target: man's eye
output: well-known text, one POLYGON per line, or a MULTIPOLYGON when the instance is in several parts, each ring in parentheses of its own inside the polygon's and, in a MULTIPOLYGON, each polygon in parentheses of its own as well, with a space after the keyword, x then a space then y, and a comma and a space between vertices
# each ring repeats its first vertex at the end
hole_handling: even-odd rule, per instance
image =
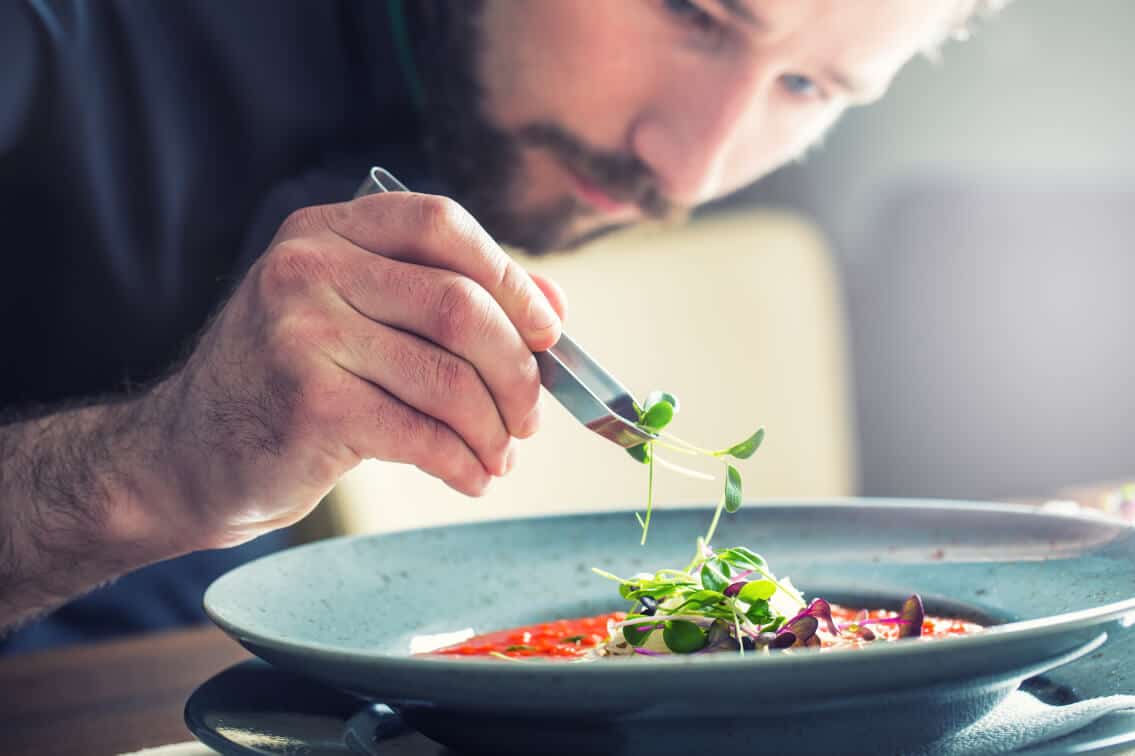
POLYGON ((703 29, 711 29, 716 27, 716 19, 696 4, 690 0, 663 0, 663 5, 667 12, 685 22, 703 29))
POLYGON ((784 88, 793 94, 808 97, 815 96, 820 94, 819 89, 815 82, 811 79, 805 76, 797 74, 785 74, 781 76, 781 82, 784 88))

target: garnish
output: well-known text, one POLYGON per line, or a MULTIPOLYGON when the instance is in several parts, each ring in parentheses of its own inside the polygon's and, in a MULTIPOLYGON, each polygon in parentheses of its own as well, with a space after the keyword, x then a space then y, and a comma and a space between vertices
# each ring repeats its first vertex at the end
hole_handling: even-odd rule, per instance
POLYGON ((609 621, 609 639, 599 650, 600 655, 637 653, 645 655, 688 654, 718 651, 761 652, 820 647, 826 642, 860 643, 874 641, 878 637, 867 625, 890 626, 889 638, 919 637, 925 615, 921 599, 915 594, 904 601, 898 615, 872 618, 865 612, 843 626, 836 622, 831 604, 823 598, 804 599, 788 578, 774 575, 763 557, 742 546, 715 550, 699 538, 695 557, 684 570, 665 569, 624 578, 594 567, 595 574, 618 583, 619 595, 632 604, 622 621, 609 621))
POLYGON ((921 636, 923 623, 925 616, 924 606, 919 596, 915 594, 908 598, 903 604, 899 615, 902 622, 899 631, 899 637, 917 637, 921 636))
POLYGON ((725 467, 724 490, 704 540, 710 543, 716 530, 722 511, 733 513, 740 508, 743 496, 741 475, 737 468, 725 459, 747 460, 756 452, 764 439, 765 431, 763 426, 743 441, 727 448, 715 451, 702 448, 663 431, 679 411, 679 401, 673 394, 657 391, 650 393, 642 407, 635 406, 638 427, 657 436, 656 440, 645 442, 627 449, 628 454, 637 461, 648 466, 647 499, 645 517, 635 514, 642 529, 641 545, 646 543, 653 508, 654 476, 655 463, 677 472, 695 477, 713 478, 662 459, 656 453, 661 448, 689 455, 707 457, 720 461, 725 467))
MULTIPOLYGON (((818 627, 819 620, 808 614, 810 607, 825 608, 827 602, 806 605, 789 580, 778 578, 769 571, 763 557, 742 546, 715 551, 699 538, 696 556, 685 570, 662 569, 655 573, 623 578, 599 569, 593 569, 596 574, 619 583, 620 596, 632 602, 632 608, 623 621, 612 623, 612 630, 634 650, 686 654, 706 651, 736 649, 741 653, 774 643, 790 615, 797 622, 792 639, 785 636, 789 646, 807 641, 804 631, 809 621, 818 627)), ((826 617, 830 623, 830 606, 826 617)))

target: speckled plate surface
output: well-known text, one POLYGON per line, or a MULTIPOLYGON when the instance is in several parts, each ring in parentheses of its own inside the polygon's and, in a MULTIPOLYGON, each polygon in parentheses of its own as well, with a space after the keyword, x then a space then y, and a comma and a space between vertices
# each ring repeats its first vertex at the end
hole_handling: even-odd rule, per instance
MULTIPOLYGON (((735 745, 738 738, 757 738, 771 749, 834 747, 855 737, 892 751, 925 742, 976 720, 1024 679, 1074 658, 1135 611, 1135 530, 1110 521, 1035 512, 1023 507, 922 501, 845 500, 824 502, 752 503, 723 522, 717 545, 745 544, 764 554, 778 574, 788 574, 806 593, 856 605, 892 605, 910 592, 922 593, 929 609, 1002 623, 984 634, 943 640, 873 646, 855 653, 797 654, 771 657, 711 655, 695 658, 614 660, 590 664, 413 658, 407 653, 411 636, 472 627, 480 631, 622 608, 612 586, 589 572, 592 565, 622 573, 685 564, 710 515, 707 508, 658 512, 647 548, 637 546, 637 524, 628 512, 503 521, 319 542, 258 560, 221 577, 206 593, 205 608, 214 621, 260 657, 280 667, 389 703, 413 726, 437 740, 469 750, 502 753, 666 753, 735 745)), ((1111 645, 1094 655, 1097 677, 1111 645)))

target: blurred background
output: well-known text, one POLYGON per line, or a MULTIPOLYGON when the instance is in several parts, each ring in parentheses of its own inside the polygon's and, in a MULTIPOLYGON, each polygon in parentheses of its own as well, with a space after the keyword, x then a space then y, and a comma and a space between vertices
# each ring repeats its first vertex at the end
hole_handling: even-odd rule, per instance
POLYGON ((850 113, 822 150, 730 202, 731 207, 784 205, 812 217, 830 238, 846 297, 852 348, 859 485, 862 494, 997 498, 1135 474, 1135 359, 1131 347, 1135 315, 1129 299, 1135 274, 1135 153, 1129 143, 1135 128, 1135 47, 1135 4, 1121 0, 1017 0, 1000 17, 979 27, 971 41, 946 47, 940 66, 919 60, 902 75, 887 98, 869 109, 850 113))
MULTIPOLYGON (((1135 4, 1127 0, 1017 0, 997 19, 981 24, 970 41, 947 45, 939 62, 915 61, 881 103, 848 114, 823 147, 751 188, 704 211, 688 229, 627 235, 572 256, 525 262, 560 279, 572 298, 571 333, 640 396, 655 388, 674 391, 684 402, 674 432, 704 445, 728 445, 762 424, 769 428, 767 446, 744 466, 746 496, 891 495, 995 499, 1044 494, 1075 483, 1135 477, 1135 353, 1129 348, 1135 317, 1129 294, 1135 283, 1135 152, 1128 143, 1135 130, 1135 46, 1135 4)), ((579 431, 555 404, 547 401, 545 431, 523 447, 520 468, 481 501, 464 500, 412 470, 365 464, 340 485, 331 514, 338 529, 379 530, 481 517, 641 505, 645 500, 646 471, 603 442, 579 431)), ((663 505, 716 499, 720 473, 713 484, 660 472, 658 496, 663 505)))

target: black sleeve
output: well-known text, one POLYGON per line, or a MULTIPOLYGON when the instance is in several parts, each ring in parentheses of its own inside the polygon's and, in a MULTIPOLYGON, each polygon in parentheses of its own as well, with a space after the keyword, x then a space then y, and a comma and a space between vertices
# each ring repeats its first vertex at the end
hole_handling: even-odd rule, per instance
POLYGON ((0 87, 0 157, 10 150, 18 141, 31 116, 38 84, 42 71, 43 35, 49 32, 53 19, 48 10, 34 10, 29 0, 0 0, 0 87))

